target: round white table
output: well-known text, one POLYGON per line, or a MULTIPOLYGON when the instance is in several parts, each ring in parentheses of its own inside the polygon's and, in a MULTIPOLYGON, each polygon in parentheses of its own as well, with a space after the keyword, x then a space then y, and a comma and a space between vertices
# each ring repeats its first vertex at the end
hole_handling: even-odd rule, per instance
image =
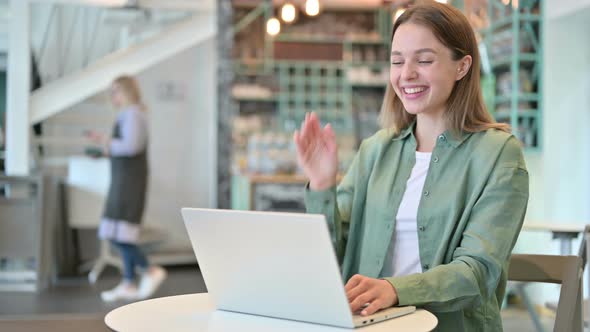
MULTIPOLYGON (((350 329, 279 319, 222 311, 216 311, 207 293, 202 293, 158 298, 129 304, 113 310, 106 315, 105 322, 108 327, 117 332, 128 332, 139 331, 143 332, 158 331, 178 332, 182 331, 199 332, 225 332, 234 331, 262 332, 266 331, 281 332, 350 332, 350 329)), ((436 317, 431 313, 423 309, 419 309, 414 313, 361 328, 363 332, 408 331, 430 331, 434 329, 438 322, 436 317)))

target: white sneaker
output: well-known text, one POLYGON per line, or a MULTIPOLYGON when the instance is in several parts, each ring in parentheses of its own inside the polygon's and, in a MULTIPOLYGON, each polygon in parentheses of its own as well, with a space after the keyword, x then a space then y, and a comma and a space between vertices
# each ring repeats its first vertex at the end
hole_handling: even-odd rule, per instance
POLYGON ((167 273, 165 269, 159 266, 152 266, 147 271, 143 273, 139 284, 138 291, 139 299, 145 299, 151 297, 156 291, 164 280, 166 279, 167 273))
POLYGON ((100 294, 103 301, 108 302, 112 302, 120 300, 124 300, 129 301, 137 300, 139 295, 138 288, 134 285, 124 281, 119 283, 116 287, 108 291, 104 291, 100 294))

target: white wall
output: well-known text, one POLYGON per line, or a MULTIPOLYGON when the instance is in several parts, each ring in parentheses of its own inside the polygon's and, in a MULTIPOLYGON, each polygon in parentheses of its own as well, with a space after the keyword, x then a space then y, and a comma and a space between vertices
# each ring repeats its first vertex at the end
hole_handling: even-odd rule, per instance
MULTIPOLYGON (((561 0, 548 0, 543 42, 544 54, 543 77, 544 81, 543 96, 543 151, 526 155, 530 176, 531 186, 527 221, 537 222, 542 221, 557 224, 581 224, 590 223, 590 40, 588 34, 590 30, 590 4, 583 9, 557 18, 552 18, 549 9, 562 4, 561 0)), ((515 251, 531 253, 559 254, 559 243, 547 233, 522 232, 515 251)), ((541 296, 535 297, 535 302, 542 305, 547 301, 556 301, 559 288, 550 284, 539 288, 541 296)), ((573 248, 576 253, 580 241, 574 241, 573 248)))
POLYGON ((551 19, 556 19, 565 16, 574 14, 579 11, 582 11, 590 6, 590 0, 545 0, 546 2, 545 10, 547 14, 546 16, 551 19))
MULTIPOLYGON (((527 220, 534 221, 550 221, 556 223, 590 223, 590 131, 588 127, 590 121, 590 40, 587 34, 590 29, 590 7, 572 15, 545 21, 544 54, 543 75, 544 79, 543 98, 544 107, 543 114, 543 147, 541 152, 531 152, 526 155, 530 174, 531 186, 529 206, 527 220)), ((524 247, 534 247, 534 243, 529 243, 524 247)))
POLYGON ((590 38, 588 34, 590 30, 590 4, 587 9, 559 19, 548 21, 546 32, 544 77, 545 81, 545 111, 544 115, 545 123, 544 131, 545 161, 546 169, 544 178, 546 187, 552 189, 546 191, 545 212, 548 218, 586 222, 590 222, 590 131, 588 127, 590 123, 590 38))
POLYGON ((216 142, 216 40, 210 39, 205 42, 185 51, 138 76, 150 116, 150 180, 145 222, 150 225, 165 229, 170 235, 167 248, 191 248, 180 214, 180 207, 216 207, 216 142), (170 84, 181 97, 175 98, 174 92, 162 97, 165 84, 170 84))

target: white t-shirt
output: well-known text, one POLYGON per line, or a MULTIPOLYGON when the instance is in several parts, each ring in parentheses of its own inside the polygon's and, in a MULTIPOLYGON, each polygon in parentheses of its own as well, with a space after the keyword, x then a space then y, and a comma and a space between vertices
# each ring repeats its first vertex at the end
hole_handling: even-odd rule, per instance
POLYGON ((416 162, 407 183, 406 189, 402 198, 396 218, 396 227, 389 245, 382 272, 382 277, 400 276, 423 272, 422 271, 419 253, 417 226, 417 218, 418 208, 430 162, 431 156, 431 152, 420 152, 416 151, 416 162))

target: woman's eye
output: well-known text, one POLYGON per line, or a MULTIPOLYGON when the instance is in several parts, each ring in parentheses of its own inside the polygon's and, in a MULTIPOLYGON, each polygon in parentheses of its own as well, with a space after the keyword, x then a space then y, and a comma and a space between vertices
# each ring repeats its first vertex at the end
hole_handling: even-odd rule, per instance
POLYGON ((395 65, 400 65, 404 63, 400 61, 392 61, 392 63, 390 64, 395 65))
POLYGON ((431 64, 434 62, 432 61, 428 61, 424 60, 422 61, 418 61, 419 64, 431 64))

